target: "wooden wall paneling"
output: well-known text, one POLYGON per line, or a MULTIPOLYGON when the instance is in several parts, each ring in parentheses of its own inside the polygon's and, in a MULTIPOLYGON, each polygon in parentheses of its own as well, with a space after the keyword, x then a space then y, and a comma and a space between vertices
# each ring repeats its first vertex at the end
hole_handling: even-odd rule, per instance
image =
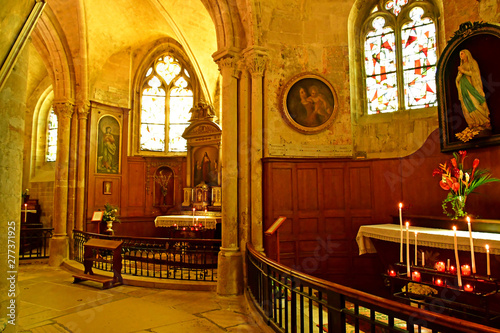
POLYGON ((145 205, 146 201, 145 194, 145 163, 143 159, 139 161, 128 161, 128 176, 126 190, 128 193, 128 200, 127 207, 128 205, 129 216, 140 216, 144 215, 145 211, 145 205))
POLYGON ((95 179, 94 192, 95 190, 94 197, 93 211, 100 210, 104 210, 104 205, 108 203, 113 206, 120 207, 121 189, 121 176, 113 176, 99 175, 94 178, 95 179), (110 182, 111 186, 105 185, 106 182, 110 182))

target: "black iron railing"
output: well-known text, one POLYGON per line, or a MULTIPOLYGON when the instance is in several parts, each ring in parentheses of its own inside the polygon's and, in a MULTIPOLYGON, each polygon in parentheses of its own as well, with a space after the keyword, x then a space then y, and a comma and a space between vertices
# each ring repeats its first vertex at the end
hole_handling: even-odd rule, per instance
MULTIPOLYGON (((122 250, 123 263, 122 268, 122 274, 168 279, 206 281, 217 281, 217 258, 221 244, 220 240, 208 239, 162 238, 143 238, 123 236, 112 236, 90 233, 74 230, 74 260, 83 263, 84 243, 91 238, 97 238, 123 241, 122 250)), ((95 268, 107 271, 112 271, 112 266, 104 260, 93 263, 95 268)), ((112 253, 99 253, 105 257, 112 253)))
POLYGON ((20 237, 19 258, 20 259, 49 258, 49 245, 50 239, 52 235, 53 228, 29 228, 25 229, 21 229, 20 237))
POLYGON ((246 267, 247 271, 247 287, 250 297, 264 319, 275 332, 333 332, 337 333, 354 332, 433 332, 499 332, 498 329, 466 321, 460 318, 451 317, 379 297, 310 276, 281 265, 257 252, 250 243, 247 243, 246 267))

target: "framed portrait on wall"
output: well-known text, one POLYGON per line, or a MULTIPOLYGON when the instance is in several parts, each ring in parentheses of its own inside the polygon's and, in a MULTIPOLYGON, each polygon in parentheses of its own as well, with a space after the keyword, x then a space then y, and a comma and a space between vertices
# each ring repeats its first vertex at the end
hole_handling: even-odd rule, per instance
POLYGON ((284 87, 280 96, 280 110, 286 123, 299 132, 306 134, 314 134, 322 131, 329 127, 335 118, 337 101, 336 94, 334 88, 326 79, 319 75, 314 73, 303 73, 290 79, 284 87))
POLYGON ((491 24, 476 22, 467 22, 460 25, 459 29, 450 40, 444 50, 438 62, 436 83, 437 87, 441 151, 446 152, 500 144, 500 94, 495 91, 499 88, 500 76, 500 68, 497 64, 500 51, 500 27, 491 24))
POLYGON ((97 127, 97 164, 96 162, 97 173, 118 174, 120 171, 120 161, 121 127, 119 121, 114 116, 108 115, 104 115, 99 119, 97 127))

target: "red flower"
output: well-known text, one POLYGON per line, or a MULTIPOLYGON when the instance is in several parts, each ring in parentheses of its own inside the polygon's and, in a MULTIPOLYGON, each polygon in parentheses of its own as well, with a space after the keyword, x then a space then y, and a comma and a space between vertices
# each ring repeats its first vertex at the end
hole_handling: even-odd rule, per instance
POLYGON ((458 179, 460 178, 460 170, 458 168, 454 168, 453 171, 453 176, 458 179))
POLYGON ((442 180, 439 183, 439 184, 443 190, 449 190, 450 188, 450 187, 447 183, 446 181, 442 180))
POLYGON ((441 169, 437 168, 435 170, 434 168, 432 175, 434 176, 438 175, 442 175, 443 173, 441 169))
POLYGON ((476 158, 473 163, 473 169, 474 171, 477 167, 479 163, 479 159, 476 158))
POLYGON ((452 185, 451 188, 454 192, 458 192, 460 187, 460 184, 459 183, 455 181, 452 185))
POLYGON ((452 157, 451 162, 454 168, 457 168, 457 163, 455 158, 453 158, 452 157))
POLYGON ((465 151, 461 151, 457 152, 459 153, 461 159, 461 163, 463 163, 463 161, 465 158, 467 154, 467 152, 465 151))

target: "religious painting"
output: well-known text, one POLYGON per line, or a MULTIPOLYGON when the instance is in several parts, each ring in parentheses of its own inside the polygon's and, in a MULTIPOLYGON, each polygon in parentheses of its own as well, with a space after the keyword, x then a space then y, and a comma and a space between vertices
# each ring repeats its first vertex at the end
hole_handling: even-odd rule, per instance
POLYGON ((312 73, 303 73, 292 78, 284 87, 280 96, 280 110, 286 123, 299 132, 306 134, 314 134, 323 131, 331 125, 335 117, 337 100, 335 91, 330 83, 324 78, 319 75, 312 73))
POLYGON ((442 152, 459 150, 500 144, 500 95, 496 90, 500 85, 500 68, 497 64, 500 51, 500 27, 486 23, 472 22, 466 22, 460 26, 448 43, 439 60, 437 67, 437 85, 441 150, 442 152))
POLYGON ((103 194, 106 195, 111 195, 112 193, 112 182, 110 181, 103 181, 103 194))
POLYGON ((120 132, 120 123, 115 117, 108 115, 101 117, 98 123, 98 137, 97 144, 98 142, 97 153, 97 172, 100 173, 117 174, 120 170, 120 132))
POLYGON ((219 161, 218 150, 215 146, 205 146, 204 147, 200 147, 193 151, 193 185, 194 187, 202 183, 204 183, 210 186, 217 186, 219 182, 218 179, 219 174, 218 165, 219 161))

